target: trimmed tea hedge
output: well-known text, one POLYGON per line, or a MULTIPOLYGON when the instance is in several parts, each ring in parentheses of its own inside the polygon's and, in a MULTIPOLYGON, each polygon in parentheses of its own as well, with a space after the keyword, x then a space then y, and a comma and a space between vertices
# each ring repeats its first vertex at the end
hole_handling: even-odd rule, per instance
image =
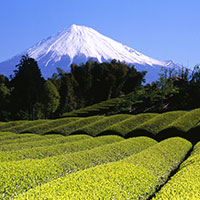
MULTIPOLYGON (((47 182, 54 179, 68 174, 74 172, 91 167, 105 163, 119 160, 124 158, 128 156, 139 152, 151 146, 156 144, 157 142, 150 138, 143 137, 133 138, 95 148, 90 150, 75 153, 71 154, 66 154, 40 160, 35 160, 15 162, 5 163, 1 163, 2 178, 3 182, 0 181, 1 186, 4 190, 2 195, 6 195, 5 197, 11 196, 15 193, 19 194, 22 191, 28 190, 28 189, 47 182), (3 187, 6 183, 6 190, 5 187, 3 187), (13 184, 13 179, 15 181, 13 184)), ((104 139, 109 137, 112 138, 112 136, 103 136, 104 139)))
POLYGON ((147 134, 152 134, 152 136, 156 135, 161 131, 165 129, 170 124, 186 114, 188 112, 184 111, 170 111, 172 112, 168 112, 161 114, 160 114, 150 120, 136 127, 132 130, 133 134, 132 132, 133 135, 138 133, 139 134, 143 132, 145 132, 147 134))
POLYGON ((2 131, 14 132, 15 133, 20 133, 25 132, 23 131, 27 129, 28 128, 32 128, 30 127, 36 126, 50 122, 52 120, 36 120, 34 121, 30 121, 26 123, 21 124, 11 127, 3 129, 2 131))
POLYGON ((148 199, 156 190, 156 188, 163 184, 167 179, 172 170, 176 169, 179 164, 183 159, 192 146, 191 143, 184 139, 180 138, 170 138, 143 151, 137 154, 120 161, 98 166, 75 173, 62 178, 57 179, 34 189, 32 189, 15 199, 88 199, 148 199))
POLYGON ((0 126, 0 130, 1 132, 4 128, 5 129, 16 126, 24 124, 29 122, 30 121, 21 120, 19 121, 13 121, 7 122, 1 125, 0 126))
POLYGON ((46 133, 50 130, 48 129, 54 128, 61 125, 67 124, 74 121, 79 120, 79 118, 60 118, 62 119, 50 120, 48 123, 42 124, 38 126, 38 125, 28 128, 24 129, 23 132, 29 132, 34 133, 41 134, 41 135, 46 133))
POLYGON ((112 125, 118 123, 131 117, 133 115, 125 114, 117 114, 119 115, 115 115, 103 118, 103 119, 89 125, 76 130, 74 133, 86 133, 93 136, 97 136, 98 135, 106 129, 112 125))
POLYGON ((3 132, 3 134, 0 133, 0 141, 3 142, 5 140, 15 140, 21 138, 27 138, 35 136, 37 134, 32 134, 28 133, 24 134, 26 133, 22 134, 17 134, 9 132, 3 132))
POLYGON ((104 119, 106 117, 102 116, 96 116, 92 117, 82 118, 77 121, 69 123, 66 125, 59 126, 55 128, 48 130, 48 133, 46 134, 51 133, 57 133, 65 135, 69 135, 74 132, 81 128, 81 127, 86 126, 92 123, 97 122, 100 120, 104 119))
POLYGON ((115 98, 113 99, 112 99, 105 101, 83 108, 73 111, 66 113, 63 114, 62 117, 80 117, 85 116, 83 117, 94 115, 105 114, 113 110, 116 105, 120 100, 120 98, 115 98))
POLYGON ((167 199, 174 200, 182 199, 189 200, 195 200, 200 199, 200 195, 199 191, 200 187, 200 170, 199 172, 200 166, 200 142, 194 146, 194 149, 191 155, 187 160, 182 163, 179 170, 161 189, 156 195, 153 199, 155 200, 159 200, 164 199, 169 200, 167 199))
POLYGON ((160 136, 166 137, 167 135, 168 137, 178 135, 185 138, 191 140, 189 141, 195 142, 199 140, 200 139, 199 135, 194 136, 196 135, 190 133, 190 129, 191 130, 197 126, 200 120, 200 109, 195 109, 195 110, 188 112, 184 115, 176 120, 168 126, 160 133, 160 136))
MULTIPOLYGON (((55 134, 40 136, 42 135, 32 134, 23 134, 24 137, 16 138, 17 137, 12 138, 14 137, 5 137, 2 141, 0 136, 0 143, 1 145, 5 144, 18 143, 18 144, 27 142, 31 142, 40 141, 48 139, 54 139, 59 137, 60 138, 66 138, 63 135, 55 134)), ((17 136, 20 134, 16 135, 18 134, 15 135, 17 136)))
POLYGON ((47 138, 45 140, 24 142, 25 143, 18 143, 4 144, 0 146, 0 151, 9 151, 20 150, 32 148, 37 147, 42 147, 46 146, 59 144, 63 143, 67 143, 69 142, 81 140, 90 138, 90 136, 86 135, 80 135, 82 136, 77 136, 63 137, 47 138))
POLYGON ((89 136, 87 135, 76 135, 74 136, 67 136, 70 138, 67 140, 73 139, 77 139, 78 141, 62 144, 53 145, 49 146, 39 147, 24 149, 25 150, 12 151, 0 152, 0 160, 1 162, 8 161, 14 161, 26 159, 41 159, 46 157, 50 157, 65 153, 70 153, 75 152, 82 151, 106 144, 111 143, 118 141, 124 140, 122 137, 116 136, 101 137, 93 138, 89 136), (84 139, 83 141, 83 138, 87 138, 89 137, 89 139, 84 139))
POLYGON ((139 125, 144 123, 149 120, 157 116, 159 114, 151 113, 144 113, 146 114, 142 114, 134 115, 127 119, 122 121, 123 122, 116 123, 113 125, 103 130, 105 131, 102 134, 108 133, 107 134, 113 133, 117 133, 123 136, 127 136, 127 134, 131 132, 133 130, 139 125))

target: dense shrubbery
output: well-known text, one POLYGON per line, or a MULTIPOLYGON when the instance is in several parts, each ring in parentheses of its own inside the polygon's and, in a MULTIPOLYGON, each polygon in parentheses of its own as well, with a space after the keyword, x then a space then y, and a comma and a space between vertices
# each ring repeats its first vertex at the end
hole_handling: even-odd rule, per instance
POLYGON ((57 133, 65 135, 69 135, 75 132, 81 128, 82 127, 89 126, 89 125, 107 118, 103 116, 92 116, 94 117, 80 118, 78 119, 80 120, 73 121, 70 123, 55 127, 51 129, 48 129, 48 132, 46 132, 47 134, 50 133, 57 133))
POLYGON ((69 142, 81 140, 86 139, 88 139, 89 136, 87 135, 83 135, 78 137, 76 136, 63 137, 59 137, 49 138, 47 136, 45 140, 33 140, 28 142, 28 141, 24 143, 18 142, 20 143, 3 144, 0 147, 0 151, 11 151, 22 150, 37 147, 42 147, 52 145, 60 144, 64 144, 69 142))
POLYGON ((2 127, 2 128, 0 127, 2 131, 8 131, 18 133, 24 132, 24 130, 33 126, 38 126, 42 124, 44 124, 50 121, 51 120, 36 120, 34 121, 30 121, 27 123, 20 123, 19 125, 15 125, 10 127, 2 127))
POLYGON ((32 126, 28 128, 25 128, 21 131, 23 132, 27 132, 41 134, 41 135, 46 133, 52 128, 56 128, 54 127, 60 126, 64 124, 67 124, 71 122, 74 122, 80 119, 78 118, 62 118, 64 119, 48 120, 44 123, 44 124, 32 126))
POLYGON ((104 118, 98 121, 88 125, 82 127, 76 130, 74 133, 79 133, 81 132, 86 133, 93 136, 97 136, 98 135, 106 129, 106 128, 111 126, 112 125, 127 119, 131 117, 131 115, 125 114, 118 114, 120 115, 115 115, 107 117, 104 118))
MULTIPOLYGON (((4 123, 0 126, 0 130, 5 131, 12 131, 16 133, 34 133, 42 135, 49 134, 61 134, 66 136, 73 134, 88 134, 94 136, 104 135, 108 135, 113 134, 122 136, 126 138, 138 136, 148 136, 156 139, 160 141, 167 138, 174 136, 179 136, 187 139, 194 143, 200 140, 199 129, 200 125, 200 109, 196 109, 191 111, 174 111, 166 112, 161 114, 153 113, 146 113, 134 115, 128 114, 120 114, 108 116, 101 116, 79 117, 71 117, 61 118, 54 120, 40 120, 31 122, 29 121, 19 121, 4 123)), ((22 136, 13 135, 13 137, 24 137, 22 136)))
MULTIPOLYGON (((68 140, 67 138, 65 139, 69 141, 68 142, 60 144, 56 144, 49 146, 47 146, 45 141, 42 141, 44 145, 39 147, 29 148, 23 149, 25 150, 5 151, 6 152, 0 151, 0 160, 1 162, 8 161, 15 161, 25 159, 42 159, 42 158, 54 156, 65 153, 69 153, 87 150, 99 146, 106 144, 123 140, 123 138, 118 136, 112 136, 93 138, 91 136, 85 135, 77 135, 75 136, 69 136, 68 140)), ((54 139, 57 140, 57 138, 54 139)))
POLYGON ((199 191, 200 185, 200 171, 199 173, 200 165, 200 141, 199 143, 195 145, 191 155, 187 160, 182 163, 177 173, 173 176, 171 178, 162 188, 156 195, 154 199, 154 200, 158 200, 167 199, 165 200, 171 199, 169 200, 174 199, 174 200, 179 199, 185 199, 192 200, 200 199, 200 195, 199 191))
POLYGON ((26 138, 27 138, 35 136, 37 134, 28 134, 30 133, 24 134, 17 134, 9 132, 0 132, 0 141, 8 140, 12 139, 10 140, 14 139, 12 140, 23 138, 21 139, 26 138))
MULTIPOLYGON (((80 141, 75 143, 71 142, 71 144, 66 145, 66 152, 59 150, 59 146, 52 151, 51 147, 45 149, 51 157, 54 153, 54 155, 58 155, 64 153, 71 153, 40 160, 28 160, 13 162, 1 162, 0 169, 0 196, 4 196, 5 200, 17 193, 18 194, 31 188, 49 181, 55 178, 66 175, 75 171, 86 168, 106 162, 112 161, 120 158, 118 154, 124 151, 128 153, 128 149, 130 149, 130 153, 136 153, 156 143, 154 140, 146 138, 141 139, 137 139, 131 143, 127 142, 128 147, 124 144, 118 143, 124 139, 118 136, 106 136, 102 137, 80 141), (104 148, 100 148, 93 151, 82 151, 87 150, 107 144, 115 143, 115 142, 121 146, 122 150, 118 148, 113 144, 115 146, 106 147, 107 151, 104 150, 104 148), (76 152, 81 151, 83 152, 71 154, 72 152, 76 152), (140 145, 136 144, 139 143, 140 145)), ((38 157, 42 158, 42 152, 36 151, 35 149, 35 155, 32 154, 33 159, 34 158, 38 157)), ((122 153, 121 157, 126 156, 126 153, 122 153)), ((81 135, 76 137, 82 137, 81 135)), ((31 152, 29 157, 31 158, 31 152)))
POLYGON ((43 199, 47 198, 52 199, 125 199, 147 199, 155 192, 156 188, 165 183, 172 170, 176 169, 181 161, 183 160, 192 145, 186 140, 179 138, 171 138, 173 139, 168 139, 145 150, 135 155, 130 156, 124 160, 94 167, 64 177, 30 190, 17 198, 18 199, 43 199))
POLYGON ((118 123, 116 123, 110 126, 105 128, 101 133, 102 134, 111 133, 116 134, 116 133, 121 135, 127 137, 128 133, 130 133, 137 127, 141 124, 142 124, 159 115, 160 114, 150 113, 146 113, 144 114, 132 115, 131 117, 124 120, 118 123))

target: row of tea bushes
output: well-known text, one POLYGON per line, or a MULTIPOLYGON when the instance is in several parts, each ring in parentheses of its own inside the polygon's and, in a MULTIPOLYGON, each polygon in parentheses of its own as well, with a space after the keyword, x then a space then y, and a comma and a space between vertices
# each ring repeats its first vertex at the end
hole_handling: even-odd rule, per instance
POLYGON ((60 119, 52 120, 46 122, 46 123, 40 125, 36 125, 28 128, 26 127, 21 130, 21 132, 28 132, 32 133, 41 134, 41 135, 46 133, 50 129, 54 127, 70 123, 71 122, 73 122, 79 119, 80 118, 64 118, 60 119))
POLYGON ((114 134, 120 135, 126 138, 137 136, 148 136, 156 139, 161 141, 162 140, 174 136, 178 136, 183 137, 193 142, 199 141, 200 135, 196 133, 198 132, 192 131, 197 127, 200 120, 200 109, 197 109, 189 112, 183 111, 174 111, 168 112, 161 114, 150 113, 134 115, 114 115, 109 117, 105 117, 105 118, 101 120, 91 124, 79 127, 78 124, 75 128, 71 128, 66 125, 65 127, 58 127, 54 129, 56 133, 61 133, 66 135, 71 134, 79 133, 83 133, 95 136, 97 135, 114 134))
POLYGON ((124 120, 118 123, 114 123, 113 125, 106 127, 102 133, 102 134, 111 133, 115 134, 119 134, 123 136, 125 136, 129 133, 133 131, 136 127, 148 121, 157 116, 161 116, 159 114, 151 113, 143 113, 145 114, 132 115, 131 117, 124 120))
POLYGON ((53 157, 40 160, 27 160, 15 162, 11 162, 1 163, 0 168, 1 172, 0 185, 1 196, 3 194, 5 199, 9 198, 15 194, 19 194, 29 189, 45 183, 56 178, 64 176, 74 172, 88 168, 105 163, 110 162, 117 161, 126 157, 137 153, 153 145, 157 144, 157 142, 151 138, 141 137, 124 140, 119 141, 119 136, 102 136, 101 139, 111 140, 112 139, 115 143, 104 145, 93 149, 75 153, 65 154, 53 157))
POLYGON ((168 112, 161 114, 160 114, 149 120, 145 122, 140 125, 135 127, 132 131, 144 131, 151 134, 156 135, 161 131, 165 129, 168 125, 175 121, 180 117, 184 116, 187 112, 185 111, 170 111, 172 112, 168 112))
POLYGON ((105 117, 104 119, 98 121, 87 126, 82 127, 76 130, 75 132, 79 133, 81 132, 86 133, 93 136, 97 136, 98 135, 102 132, 107 128, 113 125, 114 124, 115 124, 130 118, 133 115, 123 114, 117 114, 119 115, 114 115, 109 117, 105 117))
POLYGON ((0 125, 0 131, 2 131, 2 130, 10 128, 16 126, 28 123, 30 122, 25 120, 21 120, 19 121, 12 121, 1 124, 0 125))
POLYGON ((104 114, 111 112, 115 107, 118 102, 119 102, 120 98, 116 98, 112 99, 105 101, 83 108, 73 111, 66 113, 63 114, 62 117, 83 117, 95 115, 104 114))
POLYGON ((0 151, 0 162, 11 161, 16 161, 26 159, 42 159, 42 158, 54 156, 65 153, 71 153, 91 149, 102 145, 120 141, 125 139, 119 136, 114 136, 100 137, 85 139, 91 136, 85 135, 76 135, 74 136, 67 136, 69 137, 68 141, 71 138, 76 140, 75 142, 71 142, 73 141, 67 143, 48 146, 29 148, 23 150, 13 151, 0 151), (82 139, 85 138, 84 140, 82 139))
POLYGON ((120 135, 126 138, 137 136, 148 136, 156 139, 161 141, 162 140, 174 136, 178 136, 186 138, 194 143, 200 139, 200 135, 198 133, 200 130, 200 108, 189 112, 183 111, 175 111, 167 112, 162 114, 148 113, 135 115, 125 114, 121 114, 109 116, 96 116, 81 118, 75 117, 67 118, 63 118, 55 120, 48 121, 41 124, 35 125, 29 128, 21 128, 23 127, 27 127, 30 122, 26 122, 22 121, 19 123, 25 123, 18 125, 19 121, 14 123, 15 122, 9 122, 1 126, 13 126, 9 129, 2 129, 5 130, 10 130, 14 131, 16 130, 24 132, 30 132, 38 134, 43 134, 56 133, 66 135, 74 134, 78 134, 82 133, 87 134, 94 136, 115 134, 120 135))
MULTIPOLYGON (((67 143, 77 141, 87 139, 92 137, 88 135, 82 135, 78 136, 74 135, 75 136, 63 137, 56 137, 50 138, 46 137, 45 139, 39 140, 34 140, 34 137, 32 141, 29 141, 21 143, 22 142, 16 143, 4 144, 0 145, 0 151, 13 151, 27 149, 37 147, 42 147, 52 145, 67 143)), ((30 137, 32 138, 31 135, 30 137)))
MULTIPOLYGON (((26 133, 22 134, 19 136, 23 136, 25 137, 21 137, 17 138, 19 137, 12 138, 14 137, 9 138, 11 137, 5 137, 2 141, 0 136, 0 142, 1 146, 3 144, 20 143, 33 142, 42 140, 51 139, 61 138, 65 138, 65 136, 58 134, 41 135, 30 133, 24 134, 26 133)), ((20 134, 14 134, 17 136, 20 134)), ((88 138, 90 137, 87 134, 88 138)))
POLYGON ((69 135, 75 132, 81 128, 82 127, 87 126, 91 124, 107 118, 103 116, 91 116, 93 117, 81 118, 78 120, 61 126, 55 127, 51 129, 49 129, 47 133, 57 133, 65 135, 69 135))
POLYGON ((77 200, 80 199, 148 199, 151 195, 155 193, 156 189, 166 181, 171 173, 182 161, 192 146, 191 143, 184 139, 180 138, 170 138, 155 145, 135 155, 129 157, 121 161, 109 163, 107 164, 98 166, 75 173, 62 178, 57 179, 48 183, 30 190, 15 199, 71 199, 77 200))
POLYGON ((36 120, 34 121, 29 121, 26 123, 21 123, 17 125, 12 126, 8 128, 3 128, 2 131, 11 132, 17 133, 21 133, 25 131, 25 130, 35 126, 39 126, 47 123, 53 121, 51 120, 36 120))
POLYGON ((195 145, 191 155, 187 160, 182 163, 178 171, 161 189, 156 195, 153 199, 155 200, 159 200, 163 199, 168 200, 173 200, 182 199, 195 200, 200 199, 200 169, 200 142, 195 145))
POLYGON ((23 134, 17 134, 10 132, 0 132, 0 139, 1 143, 6 140, 13 140, 22 138, 26 139, 24 138, 28 138, 38 135, 36 134, 29 133, 23 134))

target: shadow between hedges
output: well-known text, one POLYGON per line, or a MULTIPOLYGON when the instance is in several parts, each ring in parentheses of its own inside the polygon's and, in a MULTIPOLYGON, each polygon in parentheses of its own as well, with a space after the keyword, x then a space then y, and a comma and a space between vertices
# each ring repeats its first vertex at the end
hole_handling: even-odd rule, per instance
POLYGON ((82 130, 77 130, 79 131, 75 131, 69 134, 70 135, 87 135, 95 137, 94 136, 96 135, 92 135, 88 133, 87 132, 82 130))
POLYGON ((107 130, 100 133, 96 135, 93 135, 89 134, 85 131, 80 130, 73 132, 69 134, 65 134, 60 132, 54 131, 49 132, 44 135, 55 134, 60 134, 65 136, 72 135, 89 135, 95 137, 99 136, 112 135, 117 135, 125 138, 126 139, 133 137, 144 136, 149 137, 158 141, 161 141, 171 137, 180 137, 184 138, 188 140, 193 144, 195 144, 200 141, 200 127, 196 127, 191 129, 187 132, 184 132, 174 127, 166 129, 165 129, 161 131, 157 134, 156 135, 151 133, 151 132, 141 129, 138 129, 128 133, 124 135, 116 131, 111 130, 107 130))
POLYGON ((125 135, 124 137, 127 139, 133 137, 144 136, 149 137, 153 139, 156 139, 157 140, 156 136, 150 132, 146 130, 142 129, 138 129, 133 131, 132 131, 125 135))
POLYGON ((138 129, 131 132, 125 135, 124 137, 127 138, 142 136, 144 136, 152 138, 158 141, 161 141, 171 137, 180 137, 184 138, 188 140, 193 144, 195 144, 200 141, 200 127, 196 127, 191 129, 187 132, 184 132, 174 127, 172 128, 165 129, 161 131, 157 134, 154 134, 148 131, 142 129, 138 129))
POLYGON ((190 129, 187 134, 188 134, 188 137, 190 141, 194 144, 195 144, 200 141, 200 127, 195 127, 191 129, 190 129))
POLYGON ((125 136, 120 133, 116 131, 111 130, 107 130, 105 131, 104 131, 96 135, 96 136, 100 136, 111 135, 117 135, 123 137, 125 136))
POLYGON ((174 127, 173 127, 171 128, 170 128, 163 130, 156 135, 158 136, 156 136, 159 141, 166 139, 170 137, 180 137, 184 138, 188 140, 193 144, 196 144, 200 139, 200 127, 196 128, 193 128, 186 132, 180 130, 174 127))

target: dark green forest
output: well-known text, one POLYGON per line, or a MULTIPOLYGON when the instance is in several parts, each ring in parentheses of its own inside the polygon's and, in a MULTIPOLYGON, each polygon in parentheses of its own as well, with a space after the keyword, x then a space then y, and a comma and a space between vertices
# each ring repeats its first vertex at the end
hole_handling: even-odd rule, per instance
MULTIPOLYGON (((163 112, 171 110, 188 110, 200 107, 200 70, 199 66, 195 66, 193 72, 185 68, 179 70, 162 68, 159 80, 150 84, 145 84, 146 71, 138 72, 134 66, 130 66, 125 63, 114 60, 110 62, 100 63, 91 60, 84 64, 79 65, 71 64, 71 72, 67 73, 58 68, 56 73, 46 80, 42 76, 41 72, 37 63, 34 59, 26 55, 21 58, 21 62, 17 65, 13 75, 8 78, 0 74, 0 120, 3 121, 25 119, 31 120, 40 119, 55 118, 59 117, 64 113, 98 103, 113 98, 125 96, 123 104, 127 106, 126 112, 132 113, 155 112, 163 112), (141 102, 137 104, 134 102, 141 102)), ((125 110, 119 108, 115 111, 119 113, 125 110)))

